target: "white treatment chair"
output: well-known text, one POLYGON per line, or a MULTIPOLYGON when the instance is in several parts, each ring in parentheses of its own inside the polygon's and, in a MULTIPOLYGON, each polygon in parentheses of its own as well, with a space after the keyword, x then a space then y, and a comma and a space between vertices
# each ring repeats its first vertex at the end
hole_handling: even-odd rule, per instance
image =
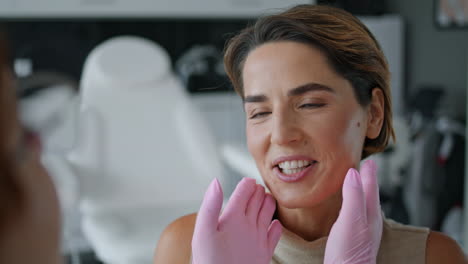
MULTIPOLYGON (((204 193, 211 180, 216 177, 223 183, 224 179, 222 166, 212 135, 200 113, 192 103, 186 91, 172 71, 169 57, 165 50, 155 43, 138 37, 120 36, 106 41, 95 48, 86 60, 80 85, 79 137, 73 150, 65 161, 55 160, 56 167, 62 173, 67 173, 64 164, 70 165, 70 173, 76 176, 78 184, 77 195, 83 219, 83 230, 100 260, 110 264, 151 263, 154 250, 160 234, 167 224, 178 217, 197 211, 204 193)), ((53 162, 49 162, 49 168, 53 167, 53 162)))

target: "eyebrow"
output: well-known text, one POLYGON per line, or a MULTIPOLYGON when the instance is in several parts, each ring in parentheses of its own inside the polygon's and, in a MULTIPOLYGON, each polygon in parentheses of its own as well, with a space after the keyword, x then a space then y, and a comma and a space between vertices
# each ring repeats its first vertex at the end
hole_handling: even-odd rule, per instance
MULTIPOLYGON (((314 83, 309 83, 302 85, 292 89, 288 91, 287 95, 291 97, 296 96, 302 95, 309 92, 318 91, 324 91, 332 93, 335 93, 335 90, 334 90, 328 86, 322 84, 314 83)), ((267 96, 263 95, 253 95, 251 96, 246 96, 243 101, 245 103, 253 103, 264 102, 268 100, 267 96)))
POLYGON ((334 90, 328 86, 322 84, 314 83, 308 83, 292 89, 288 91, 288 96, 297 96, 302 95, 309 92, 316 91, 324 91, 332 93, 335 93, 335 90, 334 90))

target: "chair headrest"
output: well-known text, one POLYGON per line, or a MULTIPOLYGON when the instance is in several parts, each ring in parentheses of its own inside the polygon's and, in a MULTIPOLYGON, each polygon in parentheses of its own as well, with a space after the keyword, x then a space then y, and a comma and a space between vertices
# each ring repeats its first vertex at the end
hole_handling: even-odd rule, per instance
POLYGON ((94 87, 102 85, 106 87, 109 86, 113 88, 138 88, 138 86, 145 86, 149 83, 156 83, 164 79, 169 75, 173 75, 171 68, 169 56, 165 49, 156 43, 140 37, 132 36, 119 36, 107 40, 94 48, 88 56, 85 62, 81 82, 82 89, 88 89, 88 84, 94 87))

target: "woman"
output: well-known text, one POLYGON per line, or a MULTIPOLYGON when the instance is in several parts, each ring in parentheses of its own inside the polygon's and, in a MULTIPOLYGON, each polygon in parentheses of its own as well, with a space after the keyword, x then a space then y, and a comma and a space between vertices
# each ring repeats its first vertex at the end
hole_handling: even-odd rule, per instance
POLYGON ((5 49, 5 43, 0 35, 0 180, 0 263, 11 263, 20 264, 32 263, 51 264, 60 263, 59 251, 60 233, 58 202, 54 188, 50 178, 41 164, 39 157, 39 147, 38 140, 24 131, 21 127, 17 116, 12 74, 7 64, 5 49))
MULTIPOLYGON (((376 263, 401 263, 465 263, 465 257, 456 243, 445 235, 422 228, 404 226, 389 220, 372 219, 359 221, 369 224, 371 230, 348 224, 354 218, 341 216, 351 208, 346 203, 361 199, 356 206, 378 203, 378 191, 371 196, 364 190, 366 197, 348 195, 349 186, 358 186, 359 190, 365 189, 365 179, 372 179, 373 174, 356 176, 361 160, 384 149, 393 134, 388 65, 378 43, 364 25, 350 14, 339 9, 323 6, 301 5, 279 14, 262 18, 229 41, 225 55, 225 67, 235 89, 244 101, 248 147, 264 180, 272 195, 265 194, 244 180, 238 185, 218 222, 207 216, 219 214, 219 184, 213 183, 208 190, 198 218, 195 214, 182 217, 167 227, 159 240, 154 263, 189 263, 193 253, 194 263, 224 258, 223 263, 237 263, 231 260, 239 255, 250 257, 252 263, 262 263, 268 257, 272 263, 324 263, 334 263, 329 259, 345 253, 348 249, 363 248, 356 255, 367 255, 365 260, 342 258, 347 263, 376 263), (272 196, 276 201, 276 220, 267 222, 268 229, 262 233, 263 239, 257 239, 258 230, 244 223, 249 214, 248 209, 237 214, 231 208, 239 204, 243 205, 262 196, 264 201, 257 207, 272 211, 272 196), (217 240, 206 223, 216 226, 213 230, 231 234, 229 238, 243 240, 246 247, 228 240, 217 240), (358 237, 363 234, 365 238, 354 243, 342 244, 344 240, 358 237), (264 257, 261 261, 254 260, 255 252, 264 257), (224 224, 230 219, 235 219, 237 224, 224 224), (281 224, 284 228, 278 246, 276 244, 281 233, 281 224), (383 233, 379 231, 379 220, 383 227, 383 233)), ((356 211, 355 216, 360 219, 376 207, 363 213, 356 211)), ((261 212, 256 216, 260 219, 269 214, 261 212)), ((376 170, 368 164, 365 170, 376 170)))

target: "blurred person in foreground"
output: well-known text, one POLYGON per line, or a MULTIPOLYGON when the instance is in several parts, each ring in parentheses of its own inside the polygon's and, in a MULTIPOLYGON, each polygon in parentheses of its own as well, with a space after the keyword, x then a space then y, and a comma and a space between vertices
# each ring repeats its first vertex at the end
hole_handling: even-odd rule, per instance
POLYGON ((41 163, 40 158, 40 143, 37 137, 23 129, 18 118, 14 78, 9 63, 4 35, 0 35, 0 263, 11 264, 54 264, 61 263, 60 250, 60 216, 58 199, 51 179, 41 163))

